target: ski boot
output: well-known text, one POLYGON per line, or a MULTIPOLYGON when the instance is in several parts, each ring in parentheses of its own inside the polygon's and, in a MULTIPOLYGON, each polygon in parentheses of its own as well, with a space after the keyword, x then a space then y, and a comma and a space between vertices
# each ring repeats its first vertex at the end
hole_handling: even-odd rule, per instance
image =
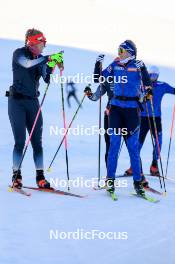
POLYGON ((137 195, 144 196, 145 194, 144 187, 143 189, 142 181, 134 181, 134 188, 137 194, 137 195))
POLYGON ((50 189, 50 183, 45 179, 44 175, 44 171, 42 170, 36 170, 36 181, 37 185, 39 188, 43 188, 50 189))
POLYGON ((144 187, 148 188, 149 187, 149 183, 143 174, 141 174, 142 179, 141 182, 143 186, 144 187))
POLYGON ((106 181, 106 190, 110 193, 114 193, 115 189, 114 183, 114 179, 110 178, 107 178, 106 181))
POLYGON ((160 171, 159 173, 158 165, 156 163, 152 163, 152 165, 150 167, 150 174, 154 176, 160 176, 160 171))
POLYGON ((21 170, 13 170, 12 183, 12 187, 14 187, 20 189, 22 188, 22 179, 21 170))
POLYGON ((132 168, 131 167, 125 171, 124 175, 127 176, 132 176, 132 168))

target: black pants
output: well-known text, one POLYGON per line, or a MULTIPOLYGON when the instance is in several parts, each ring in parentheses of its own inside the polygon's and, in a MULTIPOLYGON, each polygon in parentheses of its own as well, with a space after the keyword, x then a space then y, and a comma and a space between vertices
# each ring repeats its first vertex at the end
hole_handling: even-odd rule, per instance
MULTIPOLYGON (((23 152, 24 147, 26 138, 26 128, 29 134, 31 130, 36 116, 39 108, 39 103, 38 99, 14 99, 13 97, 9 97, 8 102, 8 113, 13 133, 15 142, 13 153, 13 168, 14 170, 18 169, 21 159, 23 152)), ((31 142, 33 150, 33 156, 35 164, 36 169, 43 169, 43 156, 42 139, 42 135, 43 123, 42 114, 40 113, 39 117, 34 130, 31 140, 31 142)))
POLYGON ((109 118, 107 114, 105 112, 104 117, 104 126, 105 132, 104 136, 106 145, 105 160, 106 166, 107 167, 108 152, 109 151, 110 143, 110 137, 108 133, 107 134, 107 130, 109 127, 109 118))
MULTIPOLYGON (((151 128, 154 140, 155 150, 155 152, 153 148, 153 155, 152 162, 155 166, 157 164, 159 149, 161 150, 162 142, 162 130, 161 117, 155 117, 157 131, 158 133, 158 137, 159 147, 158 149, 157 143, 156 140, 155 129, 152 116, 150 118, 151 128)), ((148 122, 148 117, 141 117, 141 123, 139 139, 140 147, 140 151, 143 145, 148 132, 149 132, 150 128, 149 121, 148 122)))

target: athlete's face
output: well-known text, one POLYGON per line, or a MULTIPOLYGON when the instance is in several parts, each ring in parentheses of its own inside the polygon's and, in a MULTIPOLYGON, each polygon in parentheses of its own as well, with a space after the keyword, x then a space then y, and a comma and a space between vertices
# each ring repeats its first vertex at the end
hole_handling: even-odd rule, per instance
POLYGON ((118 55, 121 60, 123 60, 131 56, 130 53, 129 53, 124 49, 120 47, 119 47, 118 51, 118 55))
POLYGON ((156 73, 149 73, 150 78, 152 82, 153 82, 157 81, 158 77, 158 74, 156 73))
POLYGON ((45 43, 44 42, 40 42, 40 43, 33 45, 29 47, 30 51, 32 52, 34 56, 37 56, 41 54, 42 53, 45 46, 45 43))
POLYGON ((40 43, 35 45, 35 46, 38 51, 39 53, 40 51, 40 55, 42 53, 45 46, 45 43, 44 42, 40 42, 40 43))

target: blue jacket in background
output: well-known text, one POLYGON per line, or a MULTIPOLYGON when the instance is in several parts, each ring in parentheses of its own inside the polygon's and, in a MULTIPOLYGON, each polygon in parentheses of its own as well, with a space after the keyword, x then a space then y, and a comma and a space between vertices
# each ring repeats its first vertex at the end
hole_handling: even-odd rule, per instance
MULTIPOLYGON (((164 95, 167 94, 175 94, 175 88, 174 88, 168 84, 164 82, 157 81, 152 83, 153 91, 153 101, 154 111, 155 117, 161 117, 161 103, 164 95)), ((149 116, 153 116, 151 106, 150 101, 147 101, 148 110, 149 114, 149 116)), ((141 111, 141 116, 147 116, 146 106, 147 105, 143 104, 144 111, 142 113, 141 111)))

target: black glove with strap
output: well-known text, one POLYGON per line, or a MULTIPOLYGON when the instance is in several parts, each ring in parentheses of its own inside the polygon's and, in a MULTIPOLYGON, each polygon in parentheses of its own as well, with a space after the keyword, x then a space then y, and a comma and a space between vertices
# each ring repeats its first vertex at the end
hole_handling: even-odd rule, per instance
POLYGON ((84 93, 89 97, 93 96, 92 95, 92 91, 90 87, 91 86, 86 86, 84 90, 84 93))

